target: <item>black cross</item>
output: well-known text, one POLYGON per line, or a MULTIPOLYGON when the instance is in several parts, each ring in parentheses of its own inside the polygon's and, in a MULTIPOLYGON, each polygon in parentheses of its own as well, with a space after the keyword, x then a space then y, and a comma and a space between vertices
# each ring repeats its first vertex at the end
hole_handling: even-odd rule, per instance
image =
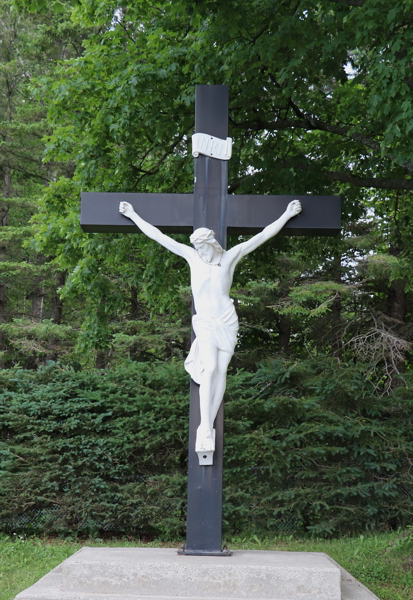
MULTIPOLYGON (((105 193, 83 193, 81 204, 81 226, 85 232, 110 232, 139 233, 138 228, 118 212, 120 200, 130 202, 141 217, 165 232, 190 233, 201 226, 213 229, 221 245, 226 249, 227 233, 251 234, 262 230, 265 226, 279 218, 291 200, 300 199, 303 213, 288 222, 281 233, 289 235, 337 235, 340 229, 340 198, 336 196, 312 196, 228 195, 228 161, 200 155, 195 160, 195 189, 193 194, 105 193)), ((223 402, 215 420, 216 438, 213 466, 200 466, 195 449, 196 431, 200 422, 199 386, 191 380, 190 388, 188 489, 187 536, 184 554, 227 555, 221 548, 222 516, 223 440, 223 402)), ((210 85, 197 85, 196 92, 195 131, 226 140, 228 133, 228 86, 210 85)))

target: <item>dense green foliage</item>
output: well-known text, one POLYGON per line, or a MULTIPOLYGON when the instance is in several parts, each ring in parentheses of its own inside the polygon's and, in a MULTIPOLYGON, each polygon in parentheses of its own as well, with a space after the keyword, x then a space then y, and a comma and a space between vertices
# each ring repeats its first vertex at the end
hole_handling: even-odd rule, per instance
MULTIPOLYGON (((0 409, 1 470, 0 514, 2 520, 41 508, 55 508, 43 526, 46 531, 83 532, 93 528, 173 539, 183 535, 185 523, 187 432, 187 378, 181 365, 174 362, 163 364, 133 364, 110 372, 76 373, 53 364, 36 372, 6 371, 1 374, 0 409)), ((227 534, 250 531, 266 534, 282 529, 283 521, 294 518, 296 531, 325 535, 400 525, 410 521, 413 511, 410 470, 413 457, 412 399, 399 389, 389 410, 388 400, 374 398, 373 389, 358 368, 347 366, 338 370, 334 362, 308 361, 300 364, 277 361, 262 364, 255 375, 243 371, 230 376, 226 404, 225 482, 224 518, 227 534)))
MULTIPOLYGON (((37 137, 36 150, 28 137, 14 137, 1 173, 19 183, 18 195, 32 194, 33 182, 44 176, 48 184, 34 210, 37 214, 23 261, 19 245, 8 245, 1 281, 8 292, 2 326, 4 366, 20 365, 31 368, 51 358, 79 368, 114 365, 129 357, 134 360, 167 359, 184 355, 188 345, 188 273, 182 262, 138 236, 84 234, 79 227, 79 197, 81 190, 183 192, 192 190, 190 139, 194 124, 194 96, 196 83, 228 83, 230 92, 230 134, 234 139, 234 155, 230 162, 229 189, 230 193, 333 193, 342 195, 343 235, 341 239, 278 239, 240 264, 235 283, 243 334, 237 366, 253 369, 258 358, 282 353, 299 357, 320 353, 370 363, 380 393, 388 392, 400 381, 396 376, 410 368, 411 306, 411 223, 413 102, 411 0, 398 0, 390 8, 385 0, 315 0, 293 3, 268 0, 193 3, 186 0, 162 0, 155 5, 141 1, 83 0, 65 3, 36 0, 3 0, 2 9, 23 41, 16 47, 10 64, 23 72, 17 55, 37 60, 28 77, 21 77, 10 115, 15 131, 27 131, 28 105, 38 107, 37 127, 44 133, 45 161, 41 160, 42 145, 37 137), (33 148, 40 170, 20 176, 16 160, 11 158, 19 141, 21 151, 33 148), (44 319, 65 327, 62 334, 39 326, 44 319), (43 302, 42 315, 36 309, 36 296, 43 302), (58 280, 50 278, 55 268, 58 280)), ((29 214, 19 214, 11 200, 8 214, 22 225, 29 214)))
POLYGON ((38 363, 65 353, 73 346, 76 322, 65 323, 61 331, 56 326, 61 323, 61 304, 57 291, 64 282, 65 276, 60 267, 53 262, 53 258, 37 251, 30 242, 38 228, 29 221, 40 208, 39 199, 47 186, 61 176, 70 177, 74 166, 44 161, 44 137, 52 132, 47 119, 47 106, 42 95, 35 97, 33 87, 35 79, 52 75, 58 62, 76 56, 81 52, 85 30, 73 25, 68 18, 19 14, 10 0, 0 0, 1 35, 0 48, 0 368, 14 364, 20 364, 33 369, 38 363))
POLYGON ((195 84, 228 84, 230 93, 230 134, 235 142, 229 167, 229 192, 256 194, 341 194, 343 234, 337 239, 277 237, 241 262, 235 276, 233 292, 241 327, 226 399, 226 480, 225 517, 228 531, 273 531, 289 520, 299 530, 324 534, 409 523, 412 509, 411 348, 412 325, 413 57, 413 0, 332 0, 227 2, 178 0, 125 0, 120 7, 115 0, 0 0, 2 35, 0 42, 0 438, 1 514, 3 519, 42 508, 56 508, 45 530, 84 531, 96 523, 122 531, 181 537, 185 519, 187 383, 181 364, 190 343, 190 296, 187 265, 140 235, 85 234, 79 227, 80 191, 190 192, 194 181, 189 141, 194 127, 195 84), (35 371, 50 360, 60 363, 35 371))

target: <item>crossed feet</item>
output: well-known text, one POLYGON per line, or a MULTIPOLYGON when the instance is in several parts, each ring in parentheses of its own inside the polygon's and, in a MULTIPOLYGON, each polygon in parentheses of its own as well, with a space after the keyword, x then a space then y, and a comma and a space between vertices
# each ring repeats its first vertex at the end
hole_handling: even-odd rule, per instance
POLYGON ((197 430, 196 440, 196 444, 195 448, 196 452, 214 452, 215 448, 215 429, 211 429, 203 427, 200 425, 197 430))

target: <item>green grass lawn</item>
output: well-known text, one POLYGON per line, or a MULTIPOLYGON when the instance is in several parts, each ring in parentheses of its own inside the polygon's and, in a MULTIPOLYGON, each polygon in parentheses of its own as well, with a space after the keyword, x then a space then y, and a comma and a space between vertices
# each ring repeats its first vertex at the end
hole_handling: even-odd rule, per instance
MULTIPOLYGON (((404 532, 328 540, 278 538, 261 540, 255 536, 246 538, 236 537, 227 541, 231 549, 307 551, 324 552, 334 559, 378 596, 382 600, 413 600, 413 529, 404 532)), ((18 535, 8 536, 0 534, 0 600, 12 600, 16 594, 33 584, 44 575, 83 546, 116 546, 120 547, 171 546, 177 548, 180 544, 165 544, 156 541, 150 544, 143 544, 138 541, 117 540, 104 542, 96 540, 74 541, 66 541, 59 539, 27 538, 18 535)))

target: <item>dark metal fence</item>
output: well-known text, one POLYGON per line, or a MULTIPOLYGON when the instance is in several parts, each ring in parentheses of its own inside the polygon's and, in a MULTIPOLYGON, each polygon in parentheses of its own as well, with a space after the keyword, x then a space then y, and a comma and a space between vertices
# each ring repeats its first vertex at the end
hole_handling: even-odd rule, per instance
MULTIPOLYGON (((51 524, 54 524, 53 530, 60 530, 65 533, 70 533, 70 526, 64 527, 65 518, 63 513, 59 507, 51 507, 47 508, 37 509, 6 520, 0 521, 0 531, 26 533, 26 534, 33 533, 40 535, 51 530, 51 524), (58 521, 62 519, 62 526, 58 527, 58 521)), ((291 535, 303 533, 303 523, 296 517, 292 515, 280 517, 277 521, 272 531, 276 535, 291 535)), ((116 527, 110 524, 101 522, 97 519, 89 518, 82 523, 77 525, 76 530, 83 529, 87 531, 105 532, 115 534, 128 534, 127 528, 116 527)))

